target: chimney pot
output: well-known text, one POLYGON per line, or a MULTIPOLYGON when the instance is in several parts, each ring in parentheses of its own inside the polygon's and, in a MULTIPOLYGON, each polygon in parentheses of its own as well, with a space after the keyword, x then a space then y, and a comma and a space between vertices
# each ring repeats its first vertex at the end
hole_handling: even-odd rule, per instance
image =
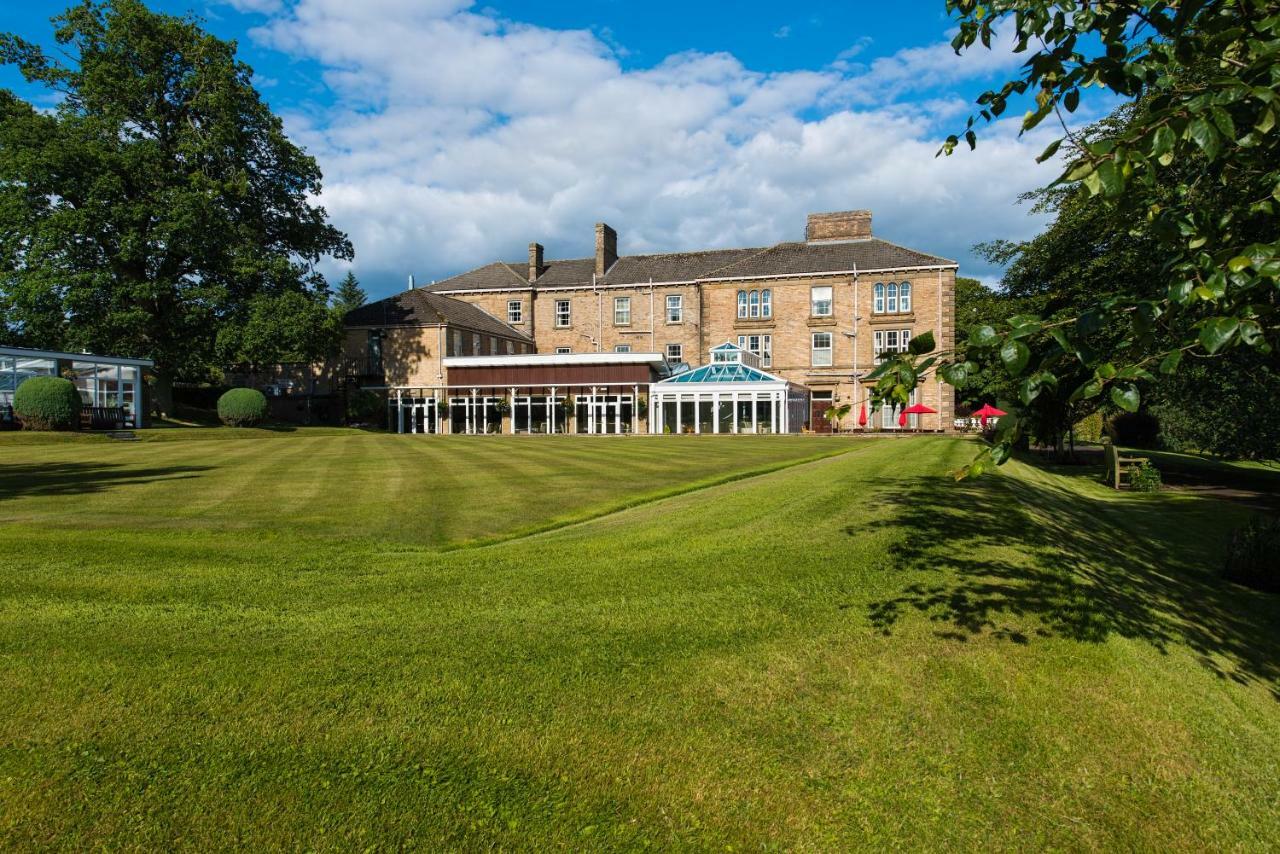
POLYGON ((618 260, 617 247, 617 232, 605 223, 601 222, 596 224, 596 236, 595 245, 596 255, 595 272, 597 276, 603 276, 613 265, 618 260))
POLYGON ((540 244, 536 242, 529 243, 529 268, 528 279, 531 284, 545 271, 544 258, 544 247, 540 244))
POLYGON ((809 214, 806 229, 806 242, 822 241, 853 240, 872 238, 872 212, 868 210, 847 211, 809 214))

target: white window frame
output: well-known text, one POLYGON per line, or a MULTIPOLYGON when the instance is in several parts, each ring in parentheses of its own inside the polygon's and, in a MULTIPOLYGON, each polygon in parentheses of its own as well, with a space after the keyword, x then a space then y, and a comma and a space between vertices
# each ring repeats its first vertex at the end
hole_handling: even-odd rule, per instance
POLYGON ((614 347, 614 353, 631 353, 631 344, 619 344, 614 347))
POLYGON ((749 301, 749 318, 755 319, 760 317, 760 292, 757 290, 751 290, 748 295, 749 301))
POLYGON ((833 346, 834 342, 832 332, 812 332, 811 337, 811 367, 830 367, 833 363, 833 346), (825 338, 826 346, 820 347, 818 343, 820 338, 825 338))
POLYGON ((556 355, 563 355, 572 353, 572 347, 558 347, 554 349, 556 355))
POLYGON ((614 326, 631 326, 631 297, 614 297, 614 326))
POLYGON ((507 319, 508 323, 522 323, 522 312, 523 304, 521 300, 509 300, 507 303, 507 319))
POLYGON ((761 318, 770 318, 772 313, 771 310, 771 289, 765 289, 761 290, 761 318))
POLYGON ((682 323, 683 317, 683 299, 682 295, 676 294, 670 294, 666 296, 666 323, 682 323))
POLYGON ((482 355, 482 338, 481 334, 477 332, 472 333, 472 351, 473 355, 478 356, 482 355))
POLYGON ((555 328, 567 328, 572 325, 571 306, 571 301, 567 299, 559 300, 554 301, 554 312, 555 310, 554 324, 555 328))
POLYGON ((752 353, 759 358, 761 367, 771 367, 771 334, 757 334, 747 335, 738 335, 737 345, 741 349, 752 353))
POLYGON ((833 313, 834 292, 832 286, 811 286, 811 316, 818 317, 830 317, 833 313))
POLYGON ((748 294, 746 290, 739 290, 737 293, 737 317, 740 319, 746 319, 748 316, 748 294))
POLYGON ((682 344, 678 343, 668 343, 665 348, 666 357, 667 363, 678 363, 683 361, 683 351, 682 344))
POLYGON ((911 329, 892 329, 874 331, 873 346, 875 351, 874 360, 877 365, 883 361, 886 355, 902 353, 908 350, 912 336, 911 329))
POLYGON ((912 287, 910 282, 902 282, 899 287, 899 307, 900 313, 911 313, 912 287))
POLYGON ((898 287, 897 283, 890 282, 887 286, 887 295, 885 313, 893 314, 898 312, 898 287))
POLYGON ((874 294, 873 313, 877 314, 881 314, 885 312, 885 287, 883 283, 876 283, 873 290, 874 294))

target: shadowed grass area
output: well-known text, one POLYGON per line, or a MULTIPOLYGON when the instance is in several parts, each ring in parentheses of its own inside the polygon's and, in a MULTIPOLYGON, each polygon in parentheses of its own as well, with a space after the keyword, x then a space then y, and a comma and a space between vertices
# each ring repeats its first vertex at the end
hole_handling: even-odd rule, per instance
MULTIPOLYGON (((888 847, 1262 849, 1280 836, 1275 781, 1280 775, 1279 600, 1215 579, 1221 544, 1244 510, 1186 494, 1129 495, 1014 463, 983 481, 954 485, 945 473, 973 456, 972 445, 945 437, 852 444, 853 452, 674 496, 560 529, 486 546, 441 551, 385 522, 369 532, 311 536, 293 519, 306 503, 272 513, 252 489, 228 492, 211 523, 189 505, 209 505, 203 487, 244 444, 277 445, 278 472, 305 468, 315 460, 303 432, 258 443, 199 442, 205 453, 148 461, 146 467, 210 466, 168 487, 163 515, 192 525, 134 523, 84 503, 167 485, 165 478, 74 495, 14 494, 2 501, 0 599, 0 841, 8 847, 305 847, 883 849, 888 847), (244 526, 218 521, 241 512, 244 526)), ((484 466, 561 472, 561 491, 597 474, 592 454, 639 453, 629 439, 561 445, 459 438, 454 501, 488 502, 484 466)), ((742 440, 659 439, 665 458, 710 480, 743 469, 742 440)), ((342 488, 352 514, 395 516, 403 490, 355 490, 340 461, 327 468, 314 495, 342 488)), ((405 446, 351 454, 430 453, 411 437, 385 437, 405 446)), ((435 535, 442 544, 470 512, 453 512, 435 535)), ((252 470, 273 454, 243 458, 252 470)))

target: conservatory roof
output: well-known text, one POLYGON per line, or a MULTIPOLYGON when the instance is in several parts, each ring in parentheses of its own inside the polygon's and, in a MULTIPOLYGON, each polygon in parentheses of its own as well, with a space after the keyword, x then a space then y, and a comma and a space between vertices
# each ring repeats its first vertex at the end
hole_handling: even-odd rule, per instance
POLYGON ((785 380, 740 362, 715 362, 677 374, 658 384, 682 383, 686 384, 739 382, 744 383, 783 383, 785 380))

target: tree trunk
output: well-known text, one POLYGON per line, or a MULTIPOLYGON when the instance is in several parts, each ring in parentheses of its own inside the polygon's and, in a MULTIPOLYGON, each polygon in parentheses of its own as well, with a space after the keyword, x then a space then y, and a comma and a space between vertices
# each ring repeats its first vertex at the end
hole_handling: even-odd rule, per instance
POLYGON ((166 372, 157 371, 152 386, 152 410, 162 417, 170 417, 174 414, 173 391, 173 376, 166 372))

